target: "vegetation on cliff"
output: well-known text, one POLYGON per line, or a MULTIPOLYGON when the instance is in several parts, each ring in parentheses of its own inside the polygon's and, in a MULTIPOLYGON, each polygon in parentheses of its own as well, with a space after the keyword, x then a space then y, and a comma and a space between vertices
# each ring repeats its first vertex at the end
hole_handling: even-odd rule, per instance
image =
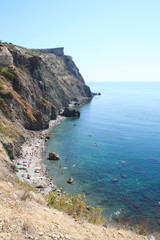
POLYGON ((52 206, 57 209, 67 213, 75 218, 78 217, 85 219, 92 223, 97 224, 105 224, 105 218, 103 218, 101 214, 102 210, 101 208, 96 208, 88 206, 87 207, 86 201, 86 197, 83 193, 83 195, 77 194, 79 195, 72 195, 68 193, 61 193, 58 191, 54 191, 56 192, 51 193, 50 192, 46 198, 48 202, 49 206, 52 206))

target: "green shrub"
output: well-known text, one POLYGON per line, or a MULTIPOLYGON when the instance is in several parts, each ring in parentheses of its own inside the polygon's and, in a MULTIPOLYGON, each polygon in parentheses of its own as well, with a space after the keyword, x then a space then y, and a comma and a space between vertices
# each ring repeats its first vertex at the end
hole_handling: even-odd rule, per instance
POLYGON ((53 193, 49 193, 47 197, 48 205, 51 206, 52 206, 73 216, 76 217, 78 216, 88 220, 90 222, 96 224, 103 224, 105 223, 105 219, 101 216, 102 209, 100 208, 98 208, 88 207, 85 201, 86 201, 86 197, 87 196, 78 194, 79 195, 73 195, 61 193, 58 192, 60 191, 56 191, 53 193))
POLYGON ((3 84, 4 83, 0 82, 0 90, 4 88, 3 84))
POLYGON ((0 132, 3 133, 3 127, 0 123, 0 132))
POLYGON ((31 56, 38 56, 42 53, 39 52, 35 52, 35 51, 28 50, 26 53, 31 56))
POLYGON ((41 102, 47 106, 50 106, 50 102, 45 99, 46 98, 41 98, 41 102))
POLYGON ((9 43, 8 47, 13 50, 15 50, 15 45, 14 45, 11 43, 9 43))
POLYGON ((12 81, 18 78, 17 77, 17 76, 15 72, 14 68, 8 67, 10 68, 6 68, 8 69, 2 67, 1 65, 0 68, 0 73, 5 77, 12 81))
POLYGON ((0 105, 4 105, 6 103, 4 99, 2 98, 0 98, 0 105))

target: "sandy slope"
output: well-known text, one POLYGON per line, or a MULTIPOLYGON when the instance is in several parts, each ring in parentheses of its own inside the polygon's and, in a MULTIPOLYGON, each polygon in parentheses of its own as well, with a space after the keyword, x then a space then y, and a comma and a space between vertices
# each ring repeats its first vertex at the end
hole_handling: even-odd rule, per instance
POLYGON ((46 202, 40 193, 35 194, 34 192, 27 190, 15 181, 16 176, 12 172, 13 162, 12 164, 7 155, 4 151, 2 146, 0 143, 0 239, 7 240, 23 240, 27 239, 38 240, 54 240, 58 239, 73 240, 122 240, 120 239, 129 240, 139 240, 150 239, 150 238, 143 236, 135 234, 134 232, 122 230, 117 230, 109 227, 107 228, 90 224, 80 219, 75 219, 71 217, 66 214, 53 209, 48 208, 46 202))
POLYGON ((148 239, 150 238, 138 235, 130 231, 117 230, 110 228, 106 228, 99 226, 93 225, 81 220, 76 220, 66 214, 65 214, 54 209, 49 209, 46 204, 43 198, 41 198, 40 194, 35 194, 32 192, 27 192, 17 184, 0 180, 0 239, 11 240, 19 240, 28 239, 41 240, 62 239, 71 240, 69 239, 82 240, 119 240, 123 239, 130 240, 130 239, 137 240, 148 239))

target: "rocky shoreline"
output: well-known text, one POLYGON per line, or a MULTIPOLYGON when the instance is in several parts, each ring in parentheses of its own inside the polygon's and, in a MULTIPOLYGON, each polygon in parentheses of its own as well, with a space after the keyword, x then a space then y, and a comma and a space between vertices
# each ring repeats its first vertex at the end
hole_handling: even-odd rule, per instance
POLYGON ((33 187, 38 189, 45 194, 46 194, 57 189, 57 187, 52 183, 52 179, 48 175, 47 169, 44 163, 43 164, 44 159, 45 143, 49 137, 49 134, 53 128, 60 124, 61 121, 65 120, 65 117, 59 115, 56 120, 54 120, 50 121, 48 130, 39 131, 32 137, 25 142, 22 147, 22 156, 18 159, 17 159, 15 163, 16 165, 16 174, 22 182, 23 181, 24 181, 32 185, 33 187))
POLYGON ((44 161, 45 143, 50 138, 49 135, 52 129, 58 125, 68 117, 75 117, 80 116, 80 112, 79 111, 74 109, 74 108, 77 104, 80 106, 92 99, 90 99, 82 98, 77 101, 72 101, 69 105, 69 106, 64 109, 60 110, 60 115, 57 116, 56 120, 50 120, 49 123, 49 128, 44 130, 33 132, 32 130, 30 134, 27 130, 27 134, 26 132, 27 139, 23 145, 21 151, 20 156, 16 161, 15 159, 16 170, 16 174, 22 182, 23 181, 24 181, 32 185, 33 187, 38 189, 45 194, 49 194, 48 193, 56 190, 57 188, 55 184, 53 184, 53 179, 49 177, 47 169, 44 163, 42 162, 44 161), (67 113, 68 114, 64 114, 66 109, 67 113))

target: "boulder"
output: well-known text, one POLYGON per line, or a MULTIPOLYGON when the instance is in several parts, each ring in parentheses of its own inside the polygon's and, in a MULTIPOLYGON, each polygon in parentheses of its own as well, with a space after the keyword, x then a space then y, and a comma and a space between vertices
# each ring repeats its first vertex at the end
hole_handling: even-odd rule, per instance
POLYGON ((46 139, 50 139, 50 136, 46 136, 46 139))
POLYGON ((119 179, 115 178, 110 181, 112 182, 118 182, 118 180, 119 179))
POLYGON ((49 155, 49 160, 59 160, 61 158, 58 156, 59 155, 53 152, 50 152, 49 155))
POLYGON ((63 112, 62 115, 66 117, 80 117, 80 112, 78 110, 72 109, 66 107, 63 112))
POLYGON ((29 197, 39 203, 43 205, 47 205, 47 202, 44 198, 40 193, 35 193, 32 191, 31 190, 28 194, 29 197))
POLYGON ((44 181, 36 181, 38 182, 34 182, 33 185, 35 188, 46 188, 47 187, 47 183, 44 181))
POLYGON ((13 59, 11 54, 7 48, 8 47, 3 46, 2 48, 1 46, 0 57, 0 65, 3 67, 7 67, 13 65, 13 59))

